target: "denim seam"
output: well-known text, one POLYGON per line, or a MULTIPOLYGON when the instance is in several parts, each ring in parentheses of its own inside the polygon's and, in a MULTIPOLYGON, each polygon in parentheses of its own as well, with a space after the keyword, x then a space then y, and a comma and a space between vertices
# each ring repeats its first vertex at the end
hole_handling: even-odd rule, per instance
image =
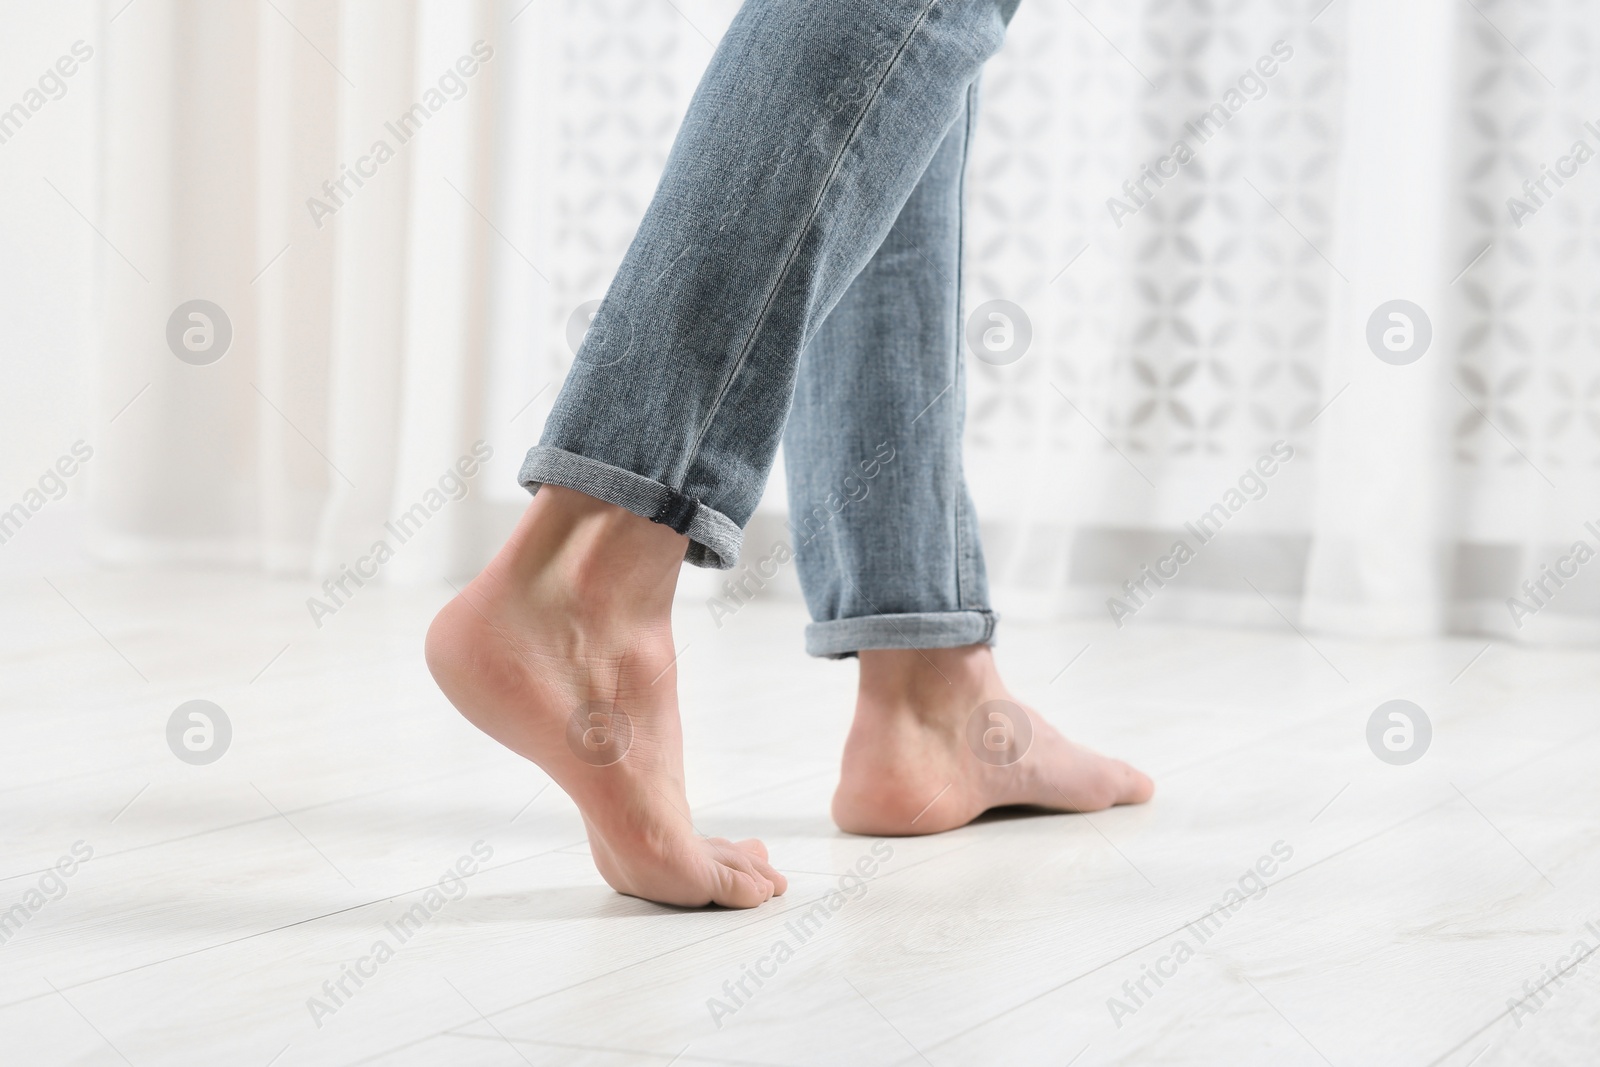
MULTIPOLYGON (((964 382, 962 376, 963 299, 966 186, 967 169, 974 121, 976 80, 967 90, 965 127, 957 188, 957 202, 956 317, 952 381, 962 386, 962 395, 954 397, 953 409, 959 431, 964 411, 964 382)), ((955 554, 956 606, 966 609, 966 577, 968 547, 965 540, 966 494, 964 489, 955 495, 955 554)), ((964 487, 964 464, 962 454, 962 443, 958 434, 956 442, 957 486, 964 487)))
POLYGON ((932 8, 940 0, 928 0, 889 61, 836 155, 801 228, 781 271, 771 287, 755 324, 736 360, 720 387, 709 412, 685 456, 682 468, 676 479, 681 489, 694 465, 706 435, 715 421, 727 392, 746 362, 748 355, 763 327, 778 293, 815 222, 821 204, 832 187, 847 154, 856 141, 858 133, 872 107, 880 97, 885 83, 896 68, 910 42, 932 8))

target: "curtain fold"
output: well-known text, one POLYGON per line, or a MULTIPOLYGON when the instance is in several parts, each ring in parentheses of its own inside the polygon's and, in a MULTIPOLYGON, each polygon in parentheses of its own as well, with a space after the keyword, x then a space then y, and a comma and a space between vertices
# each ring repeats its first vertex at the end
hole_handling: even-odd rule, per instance
MULTIPOLYGON (((330 379, 334 314, 335 244, 332 235, 314 228, 306 204, 307 196, 333 173, 339 145, 329 102, 337 99, 343 84, 335 68, 300 38, 300 32, 335 49, 340 38, 337 8, 329 4, 293 0, 277 10, 261 4, 256 11, 259 69, 257 233, 246 262, 255 266, 250 288, 257 308, 260 372, 251 397, 257 430, 257 468, 260 485, 259 562, 272 573, 303 573, 311 560, 313 540, 331 488, 329 464, 300 434, 327 451, 330 425, 330 379)), ((247 544, 253 532, 244 529, 239 536, 247 544)))
POLYGON ((1325 410, 1316 423, 1316 487, 1301 617, 1310 627, 1338 633, 1414 636, 1442 632, 1456 541, 1446 522, 1458 484, 1448 437, 1455 338, 1443 335, 1451 323, 1441 315, 1451 277, 1445 225, 1449 205, 1441 192, 1451 186, 1451 99, 1456 7, 1450 0, 1417 0, 1400 8, 1359 0, 1348 5, 1345 14, 1346 64, 1363 75, 1347 81, 1340 122, 1342 133, 1329 255, 1330 330, 1322 380, 1325 410), (1412 363, 1392 365, 1379 359, 1368 344, 1368 321, 1376 309, 1398 299, 1434 310, 1431 347, 1412 363))
POLYGON ((100 555, 117 560, 194 560, 253 563, 254 545, 240 536, 257 524, 255 409, 242 401, 257 373, 254 304, 248 297, 255 220, 254 127, 238 115, 254 113, 254 12, 244 8, 193 3, 157 5, 124 23, 104 47, 106 68, 102 107, 100 219, 109 238, 96 249, 99 326, 98 390, 103 419, 117 418, 128 445, 105 452, 92 480, 95 524, 91 543, 100 555), (180 305, 196 298, 229 308, 232 337, 228 358, 201 375, 167 349, 168 320, 180 305))

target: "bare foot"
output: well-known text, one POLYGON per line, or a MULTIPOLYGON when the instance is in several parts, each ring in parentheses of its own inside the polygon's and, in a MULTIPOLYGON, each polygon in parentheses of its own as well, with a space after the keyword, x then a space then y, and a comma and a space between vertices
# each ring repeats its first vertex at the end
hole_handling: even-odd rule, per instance
POLYGON ((860 655, 861 680, 856 715, 844 750, 841 780, 831 805, 835 822, 845 831, 881 837, 936 833, 960 827, 992 807, 1026 805, 1072 812, 1098 811, 1118 804, 1144 803, 1154 792, 1152 780, 1131 766, 1068 741, 1036 713, 1013 701, 999 678, 988 645, 948 649, 863 651, 860 655))
POLYGON ((427 663, 442 691, 465 717, 502 744, 539 765, 578 804, 596 865, 608 884, 621 893, 671 905, 751 908, 786 890, 786 879, 771 866, 761 842, 702 838, 691 824, 684 780, 669 606, 687 541, 669 528, 571 490, 546 485, 539 491, 500 554, 434 620, 426 638, 427 663))

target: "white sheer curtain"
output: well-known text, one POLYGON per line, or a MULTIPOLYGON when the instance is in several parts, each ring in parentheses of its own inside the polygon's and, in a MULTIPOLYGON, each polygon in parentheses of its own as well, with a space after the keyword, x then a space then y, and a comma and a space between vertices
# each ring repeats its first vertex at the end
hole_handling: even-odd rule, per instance
MULTIPOLYGON (((971 361, 969 465, 1002 612, 1110 618, 1108 597, 1135 609, 1124 625, 1161 617, 1281 625, 1278 612, 1313 630, 1394 635, 1464 630, 1571 640, 1600 634, 1600 563, 1536 592, 1539 608, 1518 628, 1505 602, 1578 540, 1588 540, 1600 432, 1596 249, 1585 233, 1600 214, 1600 187, 1582 170, 1518 227, 1504 202, 1585 137, 1599 12, 1509 3, 1242 0, 1233 5, 1024 2, 989 74, 971 179, 967 304, 1005 298, 1023 308, 1034 328, 1029 352, 1006 367, 971 361), (1226 522, 1163 587, 1126 591, 1279 440, 1294 452, 1226 522), (1431 350, 1405 367, 1380 362, 1366 344, 1368 317, 1393 298, 1422 305, 1433 323, 1431 350), (1181 139, 1195 150, 1173 178, 1125 191, 1181 139), (1227 118, 1205 139, 1188 131, 1209 112, 1227 118), (1116 219, 1109 199, 1138 210, 1116 219)), ((112 242, 99 261, 99 405, 128 439, 93 471, 92 545, 109 559, 219 559, 323 579, 388 539, 383 579, 415 582, 471 571, 526 499, 513 478, 571 360, 570 331, 603 290, 644 209, 695 81, 737 5, 733 0, 278 0, 222 5, 190 0, 143 0, 131 9, 107 2, 99 215, 112 242), (174 360, 163 337, 172 309, 193 298, 222 306, 235 329, 228 356, 202 368, 174 360), (495 452, 461 502, 430 490, 481 440, 495 452), (426 529, 400 543, 387 527, 422 503, 426 529), (389 127, 420 103, 427 113, 404 144, 389 127), (359 164, 370 174, 334 198, 325 187, 359 164), (479 41, 493 56, 449 80, 479 41), (382 139, 393 158, 361 165, 382 139), (314 219, 310 198, 338 209, 314 219)), ((782 513, 776 478, 762 513, 782 513)))
POLYGON ((518 62, 489 3, 276 0, 261 4, 150 3, 116 14, 103 114, 103 217, 118 246, 101 254, 101 403, 108 414, 140 395, 120 418, 131 445, 106 454, 94 483, 94 546, 114 560, 208 559, 259 564, 285 572, 332 573, 390 535, 383 524, 424 503, 412 522, 383 572, 389 578, 434 577, 472 567, 495 523, 493 505, 522 493, 508 478, 520 446, 491 415, 491 389, 523 384, 495 378, 488 353, 490 274, 506 299, 529 283, 495 253, 494 124, 498 99, 518 62), (191 298, 210 300, 231 320, 235 340, 223 359, 204 367, 180 363, 167 351, 166 318, 191 298), (465 501, 449 479, 438 508, 428 493, 480 439, 496 453, 487 470, 472 472, 465 501))
POLYGON ((1282 625, 1279 612, 1308 629, 1382 636, 1467 631, 1552 639, 1591 639, 1600 634, 1600 585, 1590 573, 1523 592, 1581 540, 1600 548, 1583 524, 1595 498, 1597 248, 1573 230, 1595 218, 1600 188, 1573 178, 1537 219, 1517 228, 1504 201, 1582 137, 1586 95, 1595 78, 1591 56, 1600 10, 1496 3, 1247 0, 1231 5, 1022 4, 1006 50, 991 69, 975 167, 969 303, 1007 297, 1034 318, 1035 351, 1005 368, 975 364, 970 461, 1003 601, 1029 614, 1095 614, 1112 627, 1109 597, 1137 611, 1122 624, 1163 617, 1282 625), (1171 149, 1278 42, 1293 52, 1184 168, 1117 228, 1106 202, 1171 149), (1393 298, 1419 303, 1433 320, 1433 347, 1407 367, 1380 362, 1366 343, 1368 317, 1393 298), (1203 547, 1183 527, 1218 502, 1274 440, 1288 441, 1296 456, 1203 547), (1123 589, 1182 538, 1197 550, 1175 580, 1135 599, 1123 589), (1508 597, 1539 610, 1514 620, 1508 597))

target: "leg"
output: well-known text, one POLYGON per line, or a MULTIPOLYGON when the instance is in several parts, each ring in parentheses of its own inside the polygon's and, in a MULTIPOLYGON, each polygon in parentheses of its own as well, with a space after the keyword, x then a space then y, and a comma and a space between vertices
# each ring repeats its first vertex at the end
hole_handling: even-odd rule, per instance
POLYGON ((537 494, 516 531, 492 563, 435 620, 426 641, 429 666, 445 694, 470 721, 546 770, 580 806, 598 868, 614 889, 666 903, 754 906, 786 886, 759 843, 706 840, 694 832, 685 804, 669 608, 681 562, 728 568, 738 559, 742 527, 760 497, 789 405, 800 352, 890 228, 948 130, 965 108, 966 88, 1001 42, 1015 0, 747 0, 719 46, 691 105, 652 204, 608 292, 520 481, 537 494))
POLYGON ((1012 700, 997 672, 989 646, 994 632, 976 517, 963 477, 961 451, 964 397, 960 310, 962 180, 978 95, 974 82, 961 119, 952 127, 882 245, 827 319, 804 354, 785 443, 789 496, 799 572, 814 621, 806 633, 812 655, 860 655, 860 692, 832 811, 842 829, 869 834, 933 833, 962 825, 991 807, 1017 803, 1078 812, 1149 799, 1153 786, 1143 774, 1066 741, 1040 716, 1012 700))
POLYGON ((623 507, 688 535, 690 563, 726 568, 736 561, 743 527, 761 496, 792 397, 798 360, 804 347, 884 238, 949 130, 965 112, 967 90, 985 59, 999 48, 1014 0, 747 0, 720 44, 681 129, 653 203, 591 326, 537 446, 520 472, 523 485, 560 484, 623 507))

